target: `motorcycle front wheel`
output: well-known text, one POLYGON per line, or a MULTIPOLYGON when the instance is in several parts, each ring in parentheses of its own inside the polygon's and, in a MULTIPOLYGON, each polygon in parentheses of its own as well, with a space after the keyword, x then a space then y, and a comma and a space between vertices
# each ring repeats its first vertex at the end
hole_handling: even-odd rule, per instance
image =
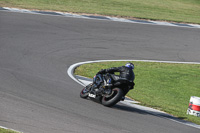
POLYGON ((82 91, 80 93, 80 97, 86 99, 88 96, 92 86, 92 84, 90 84, 88 85, 82 89, 82 91))
POLYGON ((118 88, 114 88, 113 90, 112 88, 112 93, 109 95, 103 96, 102 100, 102 104, 105 106, 110 107, 114 105, 121 100, 122 96, 124 95, 122 89, 118 88))

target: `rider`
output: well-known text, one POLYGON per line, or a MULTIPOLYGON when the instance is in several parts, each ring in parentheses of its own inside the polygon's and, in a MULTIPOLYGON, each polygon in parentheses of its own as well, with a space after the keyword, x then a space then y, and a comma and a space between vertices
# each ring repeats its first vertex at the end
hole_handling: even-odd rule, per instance
MULTIPOLYGON (((130 63, 126 63, 126 65, 124 66, 118 67, 114 67, 106 69, 103 69, 98 72, 98 74, 103 74, 110 73, 112 78, 115 80, 118 80, 123 79, 128 80, 130 84, 129 83, 130 88, 127 90, 133 89, 135 84, 134 83, 135 75, 133 71, 134 67, 134 64, 130 63), (120 72, 120 75, 118 76, 113 74, 116 72, 120 72)), ((123 95, 125 96, 128 91, 123 95)), ((122 101, 123 100, 124 100, 125 97, 123 97, 122 101)))

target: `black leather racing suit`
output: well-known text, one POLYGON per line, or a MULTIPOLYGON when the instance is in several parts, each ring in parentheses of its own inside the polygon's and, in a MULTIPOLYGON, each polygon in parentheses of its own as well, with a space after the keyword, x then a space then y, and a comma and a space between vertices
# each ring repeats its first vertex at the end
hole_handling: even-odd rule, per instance
POLYGON ((130 90, 131 89, 133 89, 135 84, 134 83, 135 75, 132 69, 129 68, 124 66, 120 66, 122 67, 114 67, 107 69, 103 69, 97 73, 99 73, 104 74, 109 73, 114 75, 115 72, 120 72, 119 79, 124 79, 128 80, 131 84, 130 90))
POLYGON ((131 82, 133 82, 135 78, 135 76, 133 70, 127 67, 123 66, 119 67, 114 67, 107 69, 103 69, 100 71, 98 72, 102 74, 108 73, 113 74, 116 72, 120 72, 120 73, 119 77, 125 79, 126 79, 131 82))

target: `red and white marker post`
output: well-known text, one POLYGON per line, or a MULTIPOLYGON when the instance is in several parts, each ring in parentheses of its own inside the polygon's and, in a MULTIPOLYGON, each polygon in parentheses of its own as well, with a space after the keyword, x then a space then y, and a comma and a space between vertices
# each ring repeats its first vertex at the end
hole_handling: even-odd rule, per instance
POLYGON ((187 112, 187 114, 193 115, 199 117, 200 117, 200 97, 192 96, 191 96, 188 109, 187 112))

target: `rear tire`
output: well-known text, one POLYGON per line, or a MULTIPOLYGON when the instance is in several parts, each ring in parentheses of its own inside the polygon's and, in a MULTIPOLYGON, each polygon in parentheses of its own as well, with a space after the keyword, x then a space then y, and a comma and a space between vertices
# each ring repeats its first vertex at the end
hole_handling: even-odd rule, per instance
POLYGON ((86 99, 88 96, 92 86, 92 83, 83 88, 81 92, 80 93, 80 97, 86 99))
POLYGON ((103 96, 102 100, 102 104, 105 106, 110 107, 114 105, 121 100, 122 96, 124 95, 122 89, 118 88, 114 88, 112 91, 111 95, 107 96, 103 96))

